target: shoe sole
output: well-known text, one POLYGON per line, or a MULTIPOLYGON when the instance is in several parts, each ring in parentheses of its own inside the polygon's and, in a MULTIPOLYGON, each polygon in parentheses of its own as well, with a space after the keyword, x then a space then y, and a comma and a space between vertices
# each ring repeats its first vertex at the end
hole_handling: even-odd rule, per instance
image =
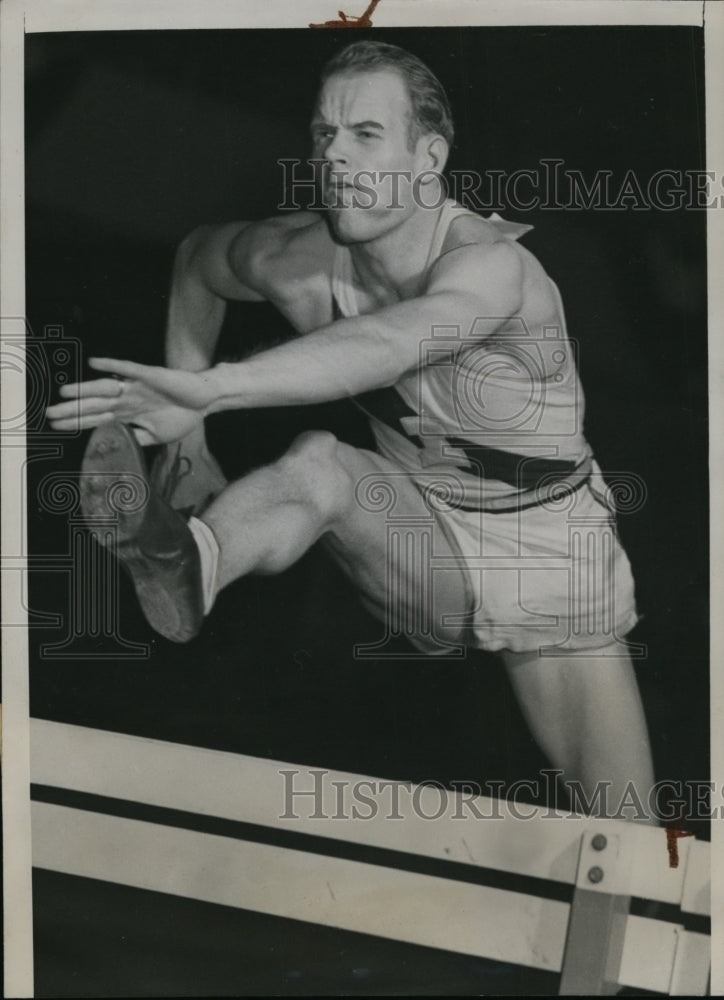
POLYGON ((90 523, 89 530, 99 543, 114 553, 130 576, 143 613, 154 630, 174 643, 186 643, 198 633, 203 617, 177 584, 179 542, 186 547, 193 561, 191 569, 200 581, 200 562, 195 542, 184 537, 191 534, 182 517, 158 497, 154 497, 155 510, 162 506, 168 540, 169 555, 166 569, 162 553, 150 558, 143 550, 144 543, 152 551, 159 543, 159 529, 148 523, 151 488, 143 454, 132 433, 125 425, 114 422, 96 427, 89 440, 82 463, 81 490, 81 510, 90 523), (93 521, 106 523, 94 526, 93 521))

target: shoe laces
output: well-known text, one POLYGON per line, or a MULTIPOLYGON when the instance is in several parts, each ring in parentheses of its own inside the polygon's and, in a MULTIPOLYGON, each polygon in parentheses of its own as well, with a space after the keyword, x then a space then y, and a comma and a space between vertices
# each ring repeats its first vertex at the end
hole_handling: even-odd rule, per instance
POLYGON ((177 446, 167 474, 162 483, 158 484, 158 491, 162 499, 171 506, 171 500, 181 480, 191 473, 192 464, 190 459, 186 456, 181 454, 181 445, 180 442, 177 446))
MULTIPOLYGON (((179 443, 176 449, 167 473, 162 482, 154 483, 161 498, 186 519, 201 512, 215 497, 211 492, 201 504, 191 504, 185 507, 174 507, 172 501, 181 480, 192 473, 192 462, 189 457, 181 454, 181 444, 179 443)), ((160 475, 156 475, 156 479, 160 479, 160 475)))

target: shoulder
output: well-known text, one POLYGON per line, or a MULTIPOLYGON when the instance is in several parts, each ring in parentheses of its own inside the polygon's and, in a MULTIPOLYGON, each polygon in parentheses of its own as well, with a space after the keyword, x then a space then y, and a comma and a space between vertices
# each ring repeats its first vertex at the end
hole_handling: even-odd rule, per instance
POLYGON ((493 224, 470 213, 453 218, 443 241, 440 253, 429 272, 429 290, 433 290, 442 283, 462 284, 472 289, 484 282, 488 286, 493 283, 517 288, 522 285, 524 274, 524 261, 519 249, 514 242, 501 234, 493 224))
POLYGON ((498 288, 497 296, 509 303, 517 302, 521 309, 535 317, 556 310, 549 277, 537 258, 514 238, 504 232, 498 224, 467 211, 453 219, 446 234, 440 253, 429 273, 429 290, 433 290, 439 283, 450 283, 457 287, 476 288, 487 297, 489 289, 498 288))
POLYGON ((244 230, 232 244, 229 252, 230 264, 241 280, 245 280, 263 293, 269 293, 281 283, 298 281, 331 267, 334 246, 325 220, 317 213, 299 211, 287 215, 274 217, 254 223, 244 230))

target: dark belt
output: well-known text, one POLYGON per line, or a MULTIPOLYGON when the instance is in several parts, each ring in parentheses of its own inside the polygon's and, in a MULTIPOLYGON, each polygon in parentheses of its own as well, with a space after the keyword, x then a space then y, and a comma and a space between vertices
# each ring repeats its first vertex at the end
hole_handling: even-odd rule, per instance
MULTIPOLYGON (((535 507, 560 499, 581 489, 589 481, 592 471, 592 460, 589 455, 580 463, 548 457, 541 458, 524 455, 478 444, 470 440, 455 436, 445 436, 445 443, 464 453, 468 469, 458 468, 483 482, 487 479, 497 480, 516 488, 518 492, 502 497, 493 497, 482 505, 455 505, 455 509, 496 513, 506 513, 535 507)), ((352 401, 369 416, 383 423, 422 450, 423 442, 419 436, 407 432, 402 419, 418 416, 401 396, 395 387, 384 387, 352 397, 352 401)))
POLYGON ((454 504, 454 509, 470 512, 483 512, 495 514, 510 513, 557 502, 578 491, 589 482, 592 474, 592 456, 587 457, 570 472, 562 475, 548 473, 532 488, 522 490, 515 494, 498 497, 491 497, 481 504, 470 505, 466 504, 454 504))

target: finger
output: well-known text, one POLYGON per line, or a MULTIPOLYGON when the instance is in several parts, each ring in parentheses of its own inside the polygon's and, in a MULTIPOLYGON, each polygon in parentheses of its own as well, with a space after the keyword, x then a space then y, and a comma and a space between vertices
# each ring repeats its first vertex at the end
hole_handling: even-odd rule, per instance
POLYGON ((108 372, 129 378, 142 378, 155 370, 153 367, 140 364, 134 362, 107 358, 90 358, 88 362, 89 366, 93 369, 108 372))
POLYGON ((136 426, 131 426, 132 433, 133 433, 139 446, 144 447, 158 443, 157 440, 153 435, 143 428, 136 426))
POLYGON ((65 398, 80 398, 90 396, 98 396, 113 397, 121 395, 124 390, 122 381, 110 378, 111 379, 99 379, 65 385, 60 388, 59 395, 65 398))
POLYGON ((90 429, 104 423, 109 422, 115 419, 115 415, 111 412, 107 412, 78 418, 67 418, 51 421, 51 428, 59 432, 68 431, 77 431, 90 429))
POLYGON ((86 399, 75 399, 67 402, 55 404, 46 410, 46 415, 49 420, 65 419, 73 417, 77 419, 83 416, 105 412, 116 408, 115 400, 111 401, 107 398, 101 397, 97 398, 93 397, 86 399))
POLYGON ((77 415, 78 411, 78 406, 76 402, 70 402, 68 403, 61 403, 55 404, 46 408, 46 418, 51 421, 68 416, 77 415))

